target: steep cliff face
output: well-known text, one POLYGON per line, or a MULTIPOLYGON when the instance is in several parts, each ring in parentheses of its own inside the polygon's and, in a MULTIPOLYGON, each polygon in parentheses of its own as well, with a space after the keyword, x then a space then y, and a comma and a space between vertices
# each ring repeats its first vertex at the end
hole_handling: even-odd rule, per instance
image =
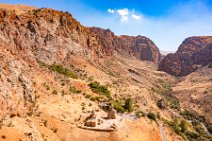
MULTIPOLYGON (((114 41, 106 40, 101 36, 81 25, 70 14, 46 8, 29 11, 25 13, 16 13, 18 12, 0 9, 0 137, 9 140, 53 140, 57 141, 62 140, 94 140, 102 140, 102 136, 104 141, 115 140, 123 140, 123 136, 128 136, 124 141, 141 139, 146 140, 158 140, 160 136, 159 130, 156 124, 144 119, 135 123, 133 121, 128 123, 123 120, 123 129, 116 133, 92 132, 80 129, 75 126, 81 123, 87 117, 91 110, 96 109, 104 114, 106 113, 98 107, 98 103, 91 100, 84 95, 88 94, 92 96, 96 96, 88 86, 89 82, 96 80, 110 85, 117 80, 117 84, 126 80, 126 87, 127 89, 131 81, 131 74, 128 70, 133 61, 141 61, 128 59, 118 62, 121 57, 117 59, 114 54, 118 53, 128 56, 130 51, 134 49, 136 54, 136 50, 145 51, 140 49, 136 44, 143 44, 140 46, 147 46, 152 43, 149 39, 142 37, 134 37, 124 36, 116 37, 112 32, 108 32, 107 38, 116 38, 114 41), (134 133, 138 131, 144 133, 138 136, 134 133), (78 80, 69 77, 71 74, 76 76, 78 80), (87 104, 84 110, 82 105, 87 104), (132 61, 131 63, 126 61, 132 61)), ((129 92, 125 91, 128 95, 132 90, 138 92, 136 87, 131 87, 129 92)), ((114 83, 114 89, 120 86, 114 83)), ((135 63, 138 68, 143 65, 135 63)), ((151 57, 148 61, 155 61, 151 57)), ((147 82, 142 76, 142 81, 147 82)), ((142 75, 148 76, 144 72, 142 75)), ((113 88, 111 86, 111 93, 113 88)))
POLYGON ((168 54, 160 63, 159 66, 159 70, 165 71, 166 72, 172 75, 179 76, 183 76, 187 75, 192 72, 208 64, 212 61, 212 37, 208 36, 209 37, 202 36, 200 37, 191 37, 186 39, 180 46, 176 53, 172 54, 168 54))
POLYGON ((106 48, 112 52, 117 52, 122 55, 130 57, 135 57, 143 61, 151 61, 155 63, 158 63, 160 60, 161 56, 159 50, 153 42, 149 39, 143 36, 135 36, 137 37, 124 35, 120 36, 116 36, 113 32, 108 29, 104 29, 93 27, 88 29, 95 33, 99 37, 101 45, 105 48, 106 48))
POLYGON ((64 64, 69 61, 69 56, 74 55, 83 56, 88 59, 94 60, 100 57, 104 52, 99 45, 94 34, 81 25, 68 13, 64 13, 49 9, 37 9, 23 14, 17 15, 15 11, 0 10, 0 81, 0 117, 15 115, 24 116, 28 110, 32 110, 33 105, 35 100, 33 86, 33 74, 36 70, 37 64, 37 59, 49 64, 57 63, 60 64, 64 64))
POLYGON ((68 65, 70 61, 70 57, 73 56, 82 57, 92 62, 104 57, 105 56, 111 56, 116 52, 122 55, 133 56, 142 60, 152 61, 156 63, 158 62, 160 56, 158 48, 148 38, 140 36, 135 37, 125 36, 117 36, 109 30, 94 30, 84 27, 67 12, 62 12, 46 8, 42 9, 31 10, 21 14, 15 11, 0 9, 0 58, 0 79, 1 86, 0 95, 0 112, 1 116, 16 115, 24 116, 26 113, 23 111, 31 110, 35 100, 33 85, 33 73, 35 73, 38 65, 37 60, 44 62, 49 65, 54 63, 68 65))

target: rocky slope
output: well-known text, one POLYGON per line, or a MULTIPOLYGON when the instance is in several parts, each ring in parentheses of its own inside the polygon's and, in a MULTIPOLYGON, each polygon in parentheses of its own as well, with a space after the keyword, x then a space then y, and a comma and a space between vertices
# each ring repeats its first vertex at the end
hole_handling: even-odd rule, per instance
POLYGON ((18 111, 24 112, 23 107, 25 108, 26 101, 30 101, 30 103, 33 103, 34 99, 32 87, 32 79, 26 76, 28 71, 29 71, 37 65, 37 59, 41 60, 49 64, 63 62, 68 61, 71 54, 77 54, 86 56, 87 54, 88 59, 90 54, 94 60, 98 54, 99 47, 95 44, 95 37, 87 29, 82 26, 67 13, 63 13, 49 9, 38 9, 24 14, 18 15, 13 11, 1 10, 0 13, 0 31, 1 61, 0 59, 1 67, 1 102, 8 104, 1 104, 1 115, 5 116, 13 114, 19 114, 18 111))
POLYGON ((126 61, 121 61, 123 56, 107 44, 103 45, 99 35, 97 35, 82 25, 77 21, 67 12, 62 12, 46 8, 28 11, 20 14, 15 11, 0 9, 0 104, 0 140, 34 140, 42 141, 45 140, 78 140, 85 139, 78 135, 84 134, 87 140, 127 140, 138 140, 135 138, 143 138, 147 141, 160 139, 159 129, 156 123, 151 121, 147 118, 143 119, 135 126, 134 123, 139 121, 127 121, 123 120, 119 131, 114 133, 97 133, 76 128, 76 125, 82 122, 94 108, 104 116, 106 113, 99 108, 96 102, 84 97, 89 94, 95 99, 96 94, 89 89, 88 83, 95 80, 111 86, 111 91, 112 95, 116 94, 123 97, 127 97, 127 92, 125 95, 114 87, 124 88, 130 82, 134 82, 139 81, 148 82, 146 79, 132 80, 129 70, 129 64, 125 64, 126 61), (118 58, 120 54, 120 59, 114 57, 115 52, 118 58), (144 132, 137 136, 136 132, 144 132), (63 130, 70 128, 67 133, 63 130), (126 77, 126 73, 129 73, 129 78, 126 77), (76 89, 79 94, 76 94, 76 89))
MULTIPOLYGON (((116 36, 110 31, 97 28, 87 28, 83 26, 68 13, 45 8, 29 11, 18 15, 15 11, 0 10, 0 104, 0 140, 11 141, 18 141, 22 140, 31 141, 42 141, 47 140, 60 141, 73 140, 134 141, 160 141, 162 136, 159 130, 164 130, 165 135, 168 140, 181 141, 187 138, 195 138, 205 140, 210 139, 204 131, 200 133, 189 123, 189 128, 183 131, 180 124, 185 118, 180 115, 181 110, 186 106, 187 102, 181 106, 175 96, 170 96, 172 91, 177 96, 178 92, 183 88, 174 77, 164 72, 157 71, 157 63, 160 58, 157 47, 148 38, 140 36, 135 37, 127 36, 116 36), (103 123, 112 122, 103 119, 108 114, 97 105, 101 101, 108 101, 115 106, 117 111, 121 110, 125 110, 125 114, 119 113, 115 122, 118 126, 118 130, 114 132, 101 132, 81 129, 76 125, 83 124, 85 119, 89 116, 92 110, 95 110, 98 116, 105 121, 103 123), (126 109, 124 104, 130 97, 134 111, 130 113, 126 109), (97 80, 101 87, 95 91, 89 86, 97 80), (167 105, 163 110, 156 104, 162 99, 167 105)), ((210 93, 211 89, 206 92, 210 93)), ((209 86, 211 82, 206 85, 209 86)))
POLYGON ((159 70, 165 71, 166 72, 172 75, 179 76, 183 76, 187 75, 196 70, 212 62, 212 37, 208 36, 202 36, 200 37, 192 37, 185 39, 181 45, 180 46, 176 53, 172 54, 168 54, 160 63, 159 66, 159 70))
POLYGON ((95 27, 91 27, 90 30, 98 35, 99 39, 100 39, 101 45, 109 49, 112 49, 112 52, 118 52, 118 53, 128 57, 132 57, 132 56, 143 61, 152 61, 156 63, 157 63, 160 61, 161 55, 158 48, 157 47, 151 40, 143 36, 135 36, 137 37, 124 35, 120 36, 116 36, 113 32, 108 29, 103 29, 95 27))
MULTIPOLYGON (((22 75, 22 68, 26 69, 31 67, 36 66, 36 60, 39 60, 48 64, 52 64, 54 63, 61 64, 65 64, 70 61, 70 56, 76 55, 79 57, 88 58, 92 63, 92 60, 97 60, 105 56, 111 56, 113 52, 117 51, 108 43, 103 44, 105 40, 100 40, 101 36, 96 35, 88 29, 84 27, 77 21, 68 13, 64 13, 50 9, 37 9, 23 14, 17 15, 15 11, 11 11, 3 10, 0 11, 0 37, 1 55, 3 59, 1 59, 1 66, 4 66, 2 71, 2 79, 5 75, 5 78, 1 80, 2 82, 2 86, 8 89, 2 89, 3 97, 8 97, 4 94, 8 93, 12 96, 13 91, 18 91, 9 88, 9 84, 12 83, 11 87, 15 88, 16 84, 18 85, 19 81, 27 84, 23 84, 24 93, 26 95, 31 97, 30 101, 33 99, 28 89, 32 83, 26 80, 29 80, 22 75), (11 74, 11 78, 8 77, 10 73, 11 74), (23 62, 17 61, 17 59, 22 61, 23 62), (10 57, 4 57, 6 56, 12 56, 10 57), (28 67, 24 66, 28 65, 28 67)), ((147 47, 146 50, 140 50, 140 54, 143 53, 143 54, 147 53, 147 56, 139 56, 146 60, 153 61, 157 62, 159 54, 156 52, 156 56, 152 56, 151 54, 155 54, 151 51, 152 42, 144 37, 135 37, 137 38, 141 38, 141 42, 144 40, 143 46, 147 47)), ((125 48, 129 46, 128 43, 120 49, 124 52, 125 48)), ((10 106, 10 110, 13 111, 17 105, 16 103, 14 106, 10 106)), ((129 39, 130 45, 133 40, 133 37, 125 37, 129 39)), ((20 102, 16 102, 19 104, 25 101, 20 99, 20 102)), ((158 51, 157 46, 153 46, 155 50, 158 51)), ((122 39, 120 38, 120 44, 122 39)), ((137 47, 134 45, 135 49, 137 47)))
POLYGON ((198 115, 203 120, 207 123, 208 127, 212 125, 212 120, 211 116, 212 112, 210 109, 212 108, 212 102, 211 104, 212 98, 212 73, 211 68, 209 68, 206 66, 190 74, 185 77, 181 78, 180 79, 179 83, 173 87, 173 91, 172 95, 177 97, 180 101, 183 108, 189 110, 187 111, 192 111, 194 115, 198 115))

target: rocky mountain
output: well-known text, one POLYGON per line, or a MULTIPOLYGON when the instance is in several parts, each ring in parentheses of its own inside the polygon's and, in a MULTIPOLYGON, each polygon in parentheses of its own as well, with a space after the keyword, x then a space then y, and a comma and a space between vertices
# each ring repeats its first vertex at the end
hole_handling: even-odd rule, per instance
POLYGON ((104 48, 112 49, 112 52, 116 52, 115 51, 122 55, 129 57, 133 57, 132 56, 143 61, 151 61, 157 63, 160 61, 161 55, 158 48, 157 47, 151 40, 146 37, 142 36, 135 36, 137 37, 129 36, 125 35, 117 36, 111 31, 108 28, 107 30, 99 28, 94 27, 90 27, 92 28, 88 28, 93 32, 96 33, 96 34, 99 38, 102 46, 106 47, 104 48))
MULTIPOLYGON (((15 11, 1 10, 0 13, 0 43, 3 60, 1 60, 2 65, 7 64, 5 67, 9 70, 11 75, 16 75, 9 78, 8 75, 4 75, 9 79, 13 79, 15 80, 14 84, 26 77, 22 75, 21 67, 18 70, 15 57, 27 62, 30 67, 36 65, 36 60, 39 60, 49 64, 57 63, 64 64, 69 61, 71 55, 76 55, 92 60, 97 60, 105 56, 110 56, 117 51, 121 55, 128 55, 132 54, 142 60, 152 61, 156 63, 158 62, 160 55, 158 48, 148 38, 139 36, 138 37, 122 36, 118 37, 108 30, 102 30, 97 34, 96 30, 84 27, 69 14, 54 10, 45 8, 46 9, 37 9, 18 15, 17 15, 15 11), (8 53, 12 57, 3 57, 8 53), (16 73, 12 72, 16 70, 16 73)), ((5 94, 6 92, 12 93, 12 89, 5 90, 1 91, 5 94)), ((26 96, 30 96, 30 100, 34 99, 28 92, 24 92, 26 96)), ((3 85, 9 83, 7 79, 3 79, 3 85)), ((30 81, 22 87, 29 87, 25 85, 31 85, 30 81)), ((22 102, 25 100, 19 100, 22 102)))
POLYGON ((104 141, 160 141, 165 139, 177 141, 190 140, 210 140, 211 138, 205 126, 210 130, 211 124, 210 111, 211 107, 210 103, 211 95, 211 67, 192 75, 189 75, 181 80, 157 69, 157 64, 161 58, 161 56, 158 49, 150 39, 142 36, 118 36, 109 30, 84 27, 67 12, 63 12, 47 8, 30 10, 24 10, 20 13, 17 11, 5 9, 0 9, 0 140, 13 141, 18 141, 22 140, 31 141, 65 141, 69 140, 104 141), (110 111, 115 111, 115 119, 108 119, 109 112, 105 108, 111 105, 115 108, 110 111), (196 118, 188 118, 186 109, 197 114, 196 118), (89 123, 96 123, 96 127, 84 127, 90 117, 93 117, 89 123), (195 87, 191 87, 201 78, 201 79, 195 87), (192 93, 198 89, 198 95, 192 93), (203 105, 206 101, 209 105, 203 105), (163 104, 161 109, 160 100, 163 104), (200 95, 204 92, 204 96, 200 95), (190 100, 186 99, 190 96, 190 100))
MULTIPOLYGON (((121 140, 138 140, 135 138, 142 138, 145 140, 156 140, 160 139, 160 134, 156 123, 149 123, 150 120, 146 119, 137 120, 135 124, 140 126, 136 129, 133 123, 126 121, 128 117, 117 116, 123 123, 122 129, 115 133, 91 133, 85 130, 75 127, 79 124, 82 124, 85 119, 93 109, 97 109, 100 118, 107 113, 100 109, 97 103, 97 97, 101 98, 108 98, 97 94, 90 89, 88 84, 95 80, 105 84, 111 85, 111 91, 117 91, 116 94, 120 95, 120 91, 115 90, 120 84, 116 85, 119 81, 128 86, 131 79, 128 65, 133 63, 125 64, 128 60, 122 61, 125 53, 124 49, 128 47, 126 44, 123 49, 120 45, 117 50, 102 40, 100 35, 95 33, 88 28, 81 25, 78 21, 74 19, 70 13, 53 10, 48 8, 22 11, 23 13, 6 8, 0 10, 0 104, 0 140, 36 140, 40 141, 47 140, 96 140, 121 140), (143 133, 138 136, 134 134, 145 129, 147 133, 143 133), (128 138, 122 139, 127 134, 128 138), (154 134, 149 138, 149 133, 154 134), (129 72, 129 78, 125 77, 129 72)), ((153 43, 146 38, 142 37, 143 42, 142 46, 148 46, 153 43)), ((143 59, 157 63, 152 56, 143 59)), ((133 81, 148 81, 143 79, 133 81)), ((134 44, 132 40, 128 45, 134 44)), ((129 55, 126 50, 126 57, 130 56, 129 55)), ((122 97, 128 96, 124 93, 122 97)), ((154 54, 149 51, 150 55, 154 54)), ((131 55, 129 59, 134 57, 131 55)), ((117 118, 117 124, 119 123, 117 118)))
POLYGON ((190 37, 186 39, 183 42, 178 49, 176 53, 172 54, 168 54, 160 63, 159 66, 159 70, 165 71, 166 72, 172 75, 179 76, 183 76, 187 75, 196 70, 202 67, 207 65, 212 62, 212 37, 210 36, 201 36, 199 37, 190 37))

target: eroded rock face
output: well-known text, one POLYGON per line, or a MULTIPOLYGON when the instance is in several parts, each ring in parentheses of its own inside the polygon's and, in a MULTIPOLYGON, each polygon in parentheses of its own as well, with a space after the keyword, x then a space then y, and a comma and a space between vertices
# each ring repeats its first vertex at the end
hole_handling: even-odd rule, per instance
POLYGON ((145 37, 139 36, 135 37, 127 36, 117 36, 109 30, 98 30, 96 31, 83 26, 73 18, 71 14, 67 12, 62 12, 46 8, 42 9, 38 9, 29 11, 25 13, 18 14, 14 11, 5 10, 1 9, 0 12, 0 84, 0 116, 4 117, 12 115, 17 115, 24 116, 32 107, 35 102, 35 98, 33 86, 33 80, 34 74, 37 70, 38 66, 37 59, 49 65, 55 63, 59 64, 70 65, 70 56, 82 57, 92 62, 97 60, 106 56, 111 56, 118 53, 127 57, 135 57, 143 60, 152 61, 156 63, 159 61, 160 55, 159 51, 152 41, 145 37))
POLYGON ((32 109, 35 102, 33 83, 34 72, 35 72, 38 65, 36 59, 41 60, 48 64, 59 63, 61 64, 69 60, 70 55, 75 55, 84 56, 89 59, 96 59, 101 56, 101 51, 94 34, 81 25, 68 13, 64 13, 49 9, 40 9, 17 15, 16 12, 1 9, 0 12, 0 118, 4 118, 16 115, 23 116, 32 109))
POLYGON ((122 55, 129 57, 135 57, 143 61, 153 61, 154 63, 158 63, 160 60, 161 56, 159 50, 155 44, 149 39, 143 36, 135 36, 137 37, 124 35, 120 36, 116 36, 113 32, 108 29, 104 29, 93 27, 92 28, 88 28, 93 32, 96 33, 98 38, 99 38, 101 45, 108 51, 110 51, 107 53, 117 52, 122 55))
POLYGON ((205 37, 206 36, 203 36, 199 37, 192 37, 188 38, 181 44, 176 53, 172 54, 168 54, 160 63, 159 66, 159 70, 164 71, 172 75, 179 76, 183 76, 187 75, 196 70, 204 66, 210 64, 208 63, 212 62, 212 38, 211 36, 205 37))

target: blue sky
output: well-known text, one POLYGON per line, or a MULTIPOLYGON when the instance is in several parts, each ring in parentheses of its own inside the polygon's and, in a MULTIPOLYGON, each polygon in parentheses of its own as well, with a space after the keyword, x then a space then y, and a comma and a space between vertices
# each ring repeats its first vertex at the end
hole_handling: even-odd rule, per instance
POLYGON ((212 36, 212 0, 9 0, 0 0, 0 3, 19 4, 23 4, 32 5, 38 7, 48 7, 64 11, 68 11, 79 21, 86 26, 96 26, 104 28, 108 28, 112 30, 115 34, 120 35, 131 35, 135 36, 140 35, 146 36, 153 40, 158 47, 162 50, 171 51, 176 51, 178 47, 181 43, 186 37, 203 35, 212 36))

